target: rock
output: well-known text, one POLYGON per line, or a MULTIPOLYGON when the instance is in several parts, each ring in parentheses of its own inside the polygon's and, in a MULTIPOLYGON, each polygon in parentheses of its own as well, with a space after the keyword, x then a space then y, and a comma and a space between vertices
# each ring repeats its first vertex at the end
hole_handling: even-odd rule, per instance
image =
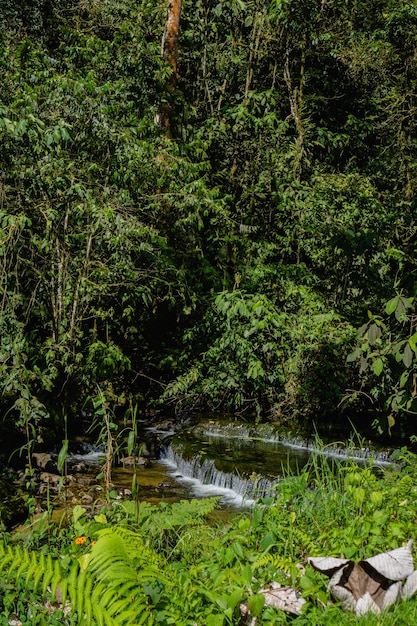
POLYGON ((47 470, 51 472, 56 472, 56 456, 49 453, 41 452, 36 452, 32 454, 32 461, 36 467, 47 470))
POLYGON ((82 462, 78 462, 78 463, 71 465, 71 471, 77 473, 81 473, 86 471, 87 470, 87 466, 86 464, 82 462))
MULTIPOLYGON (((285 612, 295 615, 301 615, 303 606, 306 602, 299 591, 289 586, 283 586, 279 583, 273 581, 265 588, 260 590, 259 593, 265 595, 265 606, 271 606, 279 609, 285 612)), ((251 616, 248 605, 244 602, 240 607, 242 617, 241 622, 241 626, 256 626, 257 621, 256 618, 251 616)))
POLYGON ((58 484, 61 480, 61 475, 55 474, 48 472, 42 472, 40 475, 40 480, 45 483, 52 484, 58 484))
POLYGON ((378 615, 385 609, 400 599, 410 598, 417 590, 417 570, 415 570, 411 551, 412 539, 406 546, 380 554, 356 563, 348 559, 329 557, 311 557, 307 560, 313 568, 330 577, 328 588, 333 597, 340 601, 343 609, 354 612, 358 617, 370 612, 378 615))
POLYGON ((89 486, 93 481, 93 479, 88 477, 75 477, 75 481, 77 484, 85 486, 89 486))
POLYGON ((150 463, 149 459, 144 457, 129 456, 122 459, 122 463, 123 467, 146 467, 150 465, 150 463))

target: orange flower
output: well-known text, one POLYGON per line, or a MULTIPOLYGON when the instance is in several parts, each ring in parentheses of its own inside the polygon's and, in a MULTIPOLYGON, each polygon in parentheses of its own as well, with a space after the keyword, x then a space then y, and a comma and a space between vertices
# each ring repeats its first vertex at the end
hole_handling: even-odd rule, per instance
POLYGON ((96 540, 92 540, 90 545, 93 546, 96 544, 96 540))
POLYGON ((81 536, 76 538, 75 539, 75 544, 77 545, 81 545, 85 543, 86 543, 87 539, 85 536, 81 536))

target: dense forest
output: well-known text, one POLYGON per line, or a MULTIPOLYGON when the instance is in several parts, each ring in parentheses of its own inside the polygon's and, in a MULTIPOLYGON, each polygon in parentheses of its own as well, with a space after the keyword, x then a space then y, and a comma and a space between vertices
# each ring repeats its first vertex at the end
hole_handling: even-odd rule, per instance
POLYGON ((113 0, 0 0, 2 79, 0 85, 0 281, 0 404, 2 437, 21 431, 31 441, 59 437, 92 416, 97 403, 104 401, 116 414, 136 405, 148 413, 160 411, 178 416, 197 411, 221 411, 283 423, 330 422, 344 416, 367 415, 380 432, 412 433, 417 405, 416 238, 417 138, 417 2, 402 0, 113 0))

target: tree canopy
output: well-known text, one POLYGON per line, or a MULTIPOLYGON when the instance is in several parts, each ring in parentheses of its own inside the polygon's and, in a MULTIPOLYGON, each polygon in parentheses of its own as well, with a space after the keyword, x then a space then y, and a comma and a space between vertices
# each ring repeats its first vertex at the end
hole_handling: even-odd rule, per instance
POLYGON ((383 431, 395 425, 412 429, 416 380, 416 161, 417 2, 402 0, 223 0, 183 0, 178 32, 168 53, 164 34, 172 5, 162 0, 29 0, 19 3, 1 0, 0 173, 0 403, 6 426, 30 432, 35 439, 78 422, 99 390, 117 410, 130 402, 177 411, 220 410, 279 420, 332 420, 338 410, 367 412, 383 431), (157 118, 169 112, 169 137, 157 118))

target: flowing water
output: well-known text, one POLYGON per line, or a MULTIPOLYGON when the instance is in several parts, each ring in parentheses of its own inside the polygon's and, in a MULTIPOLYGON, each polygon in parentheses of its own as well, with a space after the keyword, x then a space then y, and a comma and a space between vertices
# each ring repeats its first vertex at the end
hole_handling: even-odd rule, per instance
MULTIPOLYGON (((206 421, 187 431, 177 434, 171 432, 148 429, 145 437, 158 437, 159 458, 152 461, 150 465, 135 470, 140 499, 156 502, 163 500, 168 502, 186 498, 216 495, 221 496, 221 503, 228 508, 240 508, 249 506, 257 499, 274 494, 275 486, 283 475, 297 474, 309 460, 312 453, 317 453, 317 442, 313 440, 307 441, 276 434, 269 425, 250 427, 244 424, 206 421)), ((354 448, 335 443, 320 447, 320 453, 330 458, 345 460, 352 458, 361 464, 371 460, 379 464, 389 463, 389 452, 363 446, 354 448)), ((132 485, 133 469, 115 468, 113 472, 113 480, 119 489, 128 491, 132 485)))
MULTIPOLYGON (((156 503, 163 501, 168 503, 186 499, 219 495, 224 515, 248 507, 256 500, 274 494, 276 487, 283 475, 297 474, 310 459, 312 453, 340 459, 354 458, 357 462, 365 463, 371 458, 379 464, 389 463, 389 453, 362 446, 350 447, 334 443, 319 447, 315 440, 304 440, 276 433, 271 425, 250 426, 233 422, 205 420, 189 430, 178 433, 144 427, 140 437, 149 458, 137 467, 116 467, 112 469, 113 498, 131 498, 135 486, 138 500, 156 503)), ((106 495, 98 477, 102 470, 105 451, 83 444, 83 449, 68 457, 68 465, 71 469, 67 485, 62 492, 44 482, 40 485, 40 509, 44 506, 45 493, 51 493, 57 509, 57 515, 78 503, 92 510, 106 500, 106 495)))
POLYGON ((309 459, 309 453, 303 450, 290 449, 277 442, 269 442, 247 438, 243 439, 195 431, 177 436, 162 452, 161 459, 172 475, 180 482, 186 485, 195 497, 201 497, 207 494, 220 495, 225 503, 239 506, 252 504, 254 499, 272 495, 275 486, 284 472, 297 473, 309 459))
MULTIPOLYGON (((373 467, 389 464, 390 460, 389 452, 362 445, 354 447, 336 443, 318 445, 316 440, 305 440, 277 433, 270 424, 252 426, 229 421, 204 420, 189 430, 180 433, 144 427, 140 437, 144 450, 148 450, 149 460, 136 467, 113 467, 111 480, 114 487, 111 498, 132 498, 134 483, 138 500, 154 503, 165 502, 170 503, 185 499, 219 496, 222 507, 219 514, 223 516, 247 508, 256 500, 273 494, 282 476, 298 474, 314 453, 330 459, 335 458, 343 462, 350 458, 359 463, 367 463, 372 459, 373 467)), ((78 503, 93 511, 106 501, 106 494, 98 477, 101 473, 106 452, 88 444, 82 444, 82 450, 68 456, 69 477, 63 491, 43 477, 42 469, 38 470, 40 477, 38 504, 40 511, 44 510, 46 500, 52 499, 57 519, 78 503)), ((46 475, 59 480, 55 470, 47 468, 46 475)), ((23 511, 21 520, 26 519, 26 507, 22 501, 23 511)))

